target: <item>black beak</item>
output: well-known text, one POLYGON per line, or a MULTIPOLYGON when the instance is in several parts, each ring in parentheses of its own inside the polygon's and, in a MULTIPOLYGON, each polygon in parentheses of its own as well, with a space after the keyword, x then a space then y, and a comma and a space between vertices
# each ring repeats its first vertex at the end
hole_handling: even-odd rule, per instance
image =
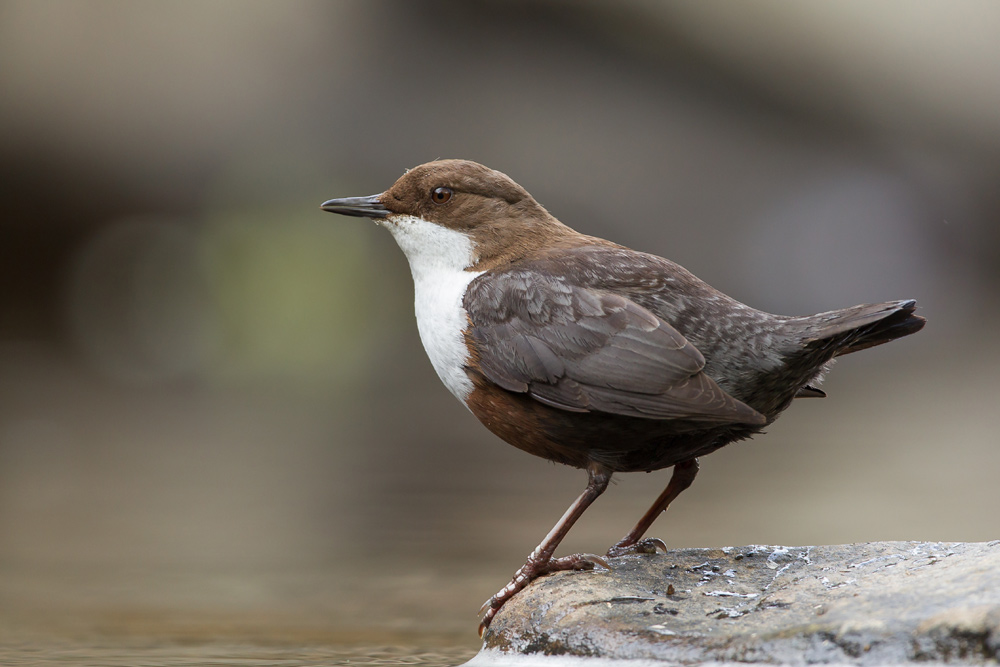
POLYGON ((390 213, 379 200, 380 195, 335 199, 324 202, 320 207, 325 211, 356 217, 385 218, 390 213))

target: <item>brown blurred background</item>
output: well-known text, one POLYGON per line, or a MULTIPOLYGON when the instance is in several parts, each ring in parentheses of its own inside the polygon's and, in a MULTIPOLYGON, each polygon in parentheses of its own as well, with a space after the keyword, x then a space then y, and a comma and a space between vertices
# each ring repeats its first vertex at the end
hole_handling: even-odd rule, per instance
MULTIPOLYGON (((325 215, 317 206, 327 198, 379 193, 409 167, 439 157, 471 158, 510 174, 560 219, 579 230, 669 257, 749 305, 794 315, 886 299, 917 298, 929 324, 918 336, 843 360, 825 383, 829 399, 798 402, 767 434, 704 459, 701 477, 652 531, 672 546, 833 543, 887 539, 984 540, 1000 537, 1000 404, 996 391, 1000 269, 1000 6, 993 2, 686 3, 628 2, 176 2, 0 1, 0 569, 0 613, 104 610, 134 619, 139 610, 197 609, 234 613, 306 609, 321 627, 455 630, 474 644, 475 609, 506 580, 582 487, 585 474, 529 457, 494 438, 440 386, 416 336, 409 269, 390 237, 368 222, 325 215)), ((563 550, 602 551, 632 525, 666 483, 669 471, 621 477, 572 533, 563 550)))

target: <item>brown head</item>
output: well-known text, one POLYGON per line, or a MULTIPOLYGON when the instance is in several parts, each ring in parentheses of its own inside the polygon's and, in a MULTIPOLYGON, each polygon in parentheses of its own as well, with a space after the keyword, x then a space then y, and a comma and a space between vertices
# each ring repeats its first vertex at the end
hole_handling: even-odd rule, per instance
POLYGON ((491 268, 514 260, 555 240, 577 234, 553 217, 523 188, 505 174, 471 161, 450 159, 426 163, 408 171, 383 193, 373 196, 331 200, 324 203, 321 208, 331 212, 371 218, 390 229, 403 249, 410 255, 401 237, 403 227, 421 221, 456 232, 468 238, 472 245, 472 261, 478 270, 491 268))

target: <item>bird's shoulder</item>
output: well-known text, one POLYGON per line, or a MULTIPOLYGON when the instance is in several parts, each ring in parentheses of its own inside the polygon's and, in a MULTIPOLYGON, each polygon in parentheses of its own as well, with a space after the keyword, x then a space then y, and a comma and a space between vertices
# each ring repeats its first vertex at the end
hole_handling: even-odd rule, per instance
POLYGON ((661 316, 656 301, 669 302, 711 294, 714 290, 678 264, 656 255, 637 251, 597 238, 577 235, 508 264, 490 268, 469 285, 483 311, 502 312, 530 303, 550 300, 551 309, 544 309, 533 315, 542 317, 568 315, 568 295, 589 293, 616 294, 641 304, 661 316))

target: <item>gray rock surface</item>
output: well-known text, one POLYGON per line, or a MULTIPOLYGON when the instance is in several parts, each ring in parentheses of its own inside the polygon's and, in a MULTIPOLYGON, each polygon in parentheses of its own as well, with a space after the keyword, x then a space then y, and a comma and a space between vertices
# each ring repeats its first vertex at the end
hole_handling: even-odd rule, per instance
POLYGON ((814 547, 747 546, 718 549, 690 549, 612 559, 612 571, 560 572, 539 579, 507 603, 484 636, 484 655, 559 655, 697 663, 715 661, 797 664, 809 663, 896 664, 912 662, 995 663, 1000 659, 1000 542, 946 543, 890 542, 814 547))

